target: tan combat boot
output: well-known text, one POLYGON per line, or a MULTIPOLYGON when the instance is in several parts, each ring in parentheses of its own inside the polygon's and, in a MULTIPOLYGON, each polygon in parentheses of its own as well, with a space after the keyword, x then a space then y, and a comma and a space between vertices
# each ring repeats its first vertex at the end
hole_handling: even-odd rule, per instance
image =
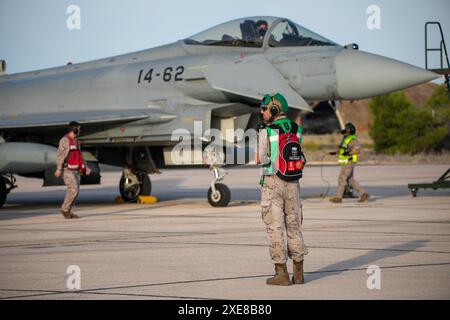
POLYGON ((282 264, 275 264, 275 276, 270 278, 265 281, 269 285, 276 285, 287 286, 291 285, 288 272, 287 273, 287 268, 286 263, 282 264))
POLYGON ((332 197, 329 201, 333 203, 342 203, 342 198, 336 197, 332 197))
POLYGON ((299 262, 293 261, 293 272, 292 283, 295 284, 302 284, 304 283, 303 268, 303 260, 299 262))
POLYGON ((76 219, 81 218, 79 216, 71 211, 70 214, 70 218, 72 219, 76 219))
POLYGON ((69 219, 71 218, 71 214, 70 211, 65 211, 62 209, 60 209, 60 211, 64 217, 65 219, 69 219))
POLYGON ((363 203, 361 202, 365 202, 369 199, 370 195, 367 193, 363 193, 358 201, 358 202, 363 203))

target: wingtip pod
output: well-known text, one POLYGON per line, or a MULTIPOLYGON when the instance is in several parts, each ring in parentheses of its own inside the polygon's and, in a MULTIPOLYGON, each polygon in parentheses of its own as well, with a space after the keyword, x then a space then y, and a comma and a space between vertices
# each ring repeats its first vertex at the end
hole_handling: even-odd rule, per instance
POLYGON ((361 99, 383 94, 403 89, 439 78, 439 74, 415 66, 382 56, 361 51, 349 50, 342 50, 337 56, 335 61, 336 65, 337 87, 338 93, 341 98, 346 100, 361 99))

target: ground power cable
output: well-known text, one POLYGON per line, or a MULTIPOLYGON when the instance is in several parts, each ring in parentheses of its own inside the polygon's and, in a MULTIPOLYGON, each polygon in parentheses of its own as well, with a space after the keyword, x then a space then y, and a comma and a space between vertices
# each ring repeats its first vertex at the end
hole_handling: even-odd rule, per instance
POLYGON ((322 198, 318 201, 316 201, 309 199, 305 199, 309 202, 314 203, 320 203, 324 201, 324 199, 326 199, 329 193, 331 186, 330 182, 327 180, 325 178, 323 174, 323 165, 325 157, 329 155, 333 155, 337 153, 334 152, 329 152, 331 153, 325 153, 322 157, 320 163, 321 163, 320 167, 321 177, 322 182, 326 183, 327 184, 327 188, 324 194, 321 193, 319 197, 322 198))

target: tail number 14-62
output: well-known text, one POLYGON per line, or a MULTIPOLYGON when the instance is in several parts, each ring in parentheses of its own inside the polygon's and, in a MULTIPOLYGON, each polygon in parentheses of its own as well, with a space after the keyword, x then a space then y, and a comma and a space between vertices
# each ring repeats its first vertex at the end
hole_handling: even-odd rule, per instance
POLYGON ((168 82, 172 80, 177 81, 182 81, 183 79, 182 74, 183 76, 184 68, 183 66, 178 66, 174 71, 174 68, 170 67, 165 68, 162 73, 156 73, 156 72, 153 68, 145 72, 144 68, 139 71, 138 79, 137 83, 139 84, 145 82, 151 83, 154 76, 155 77, 157 78, 162 77, 163 81, 168 82))

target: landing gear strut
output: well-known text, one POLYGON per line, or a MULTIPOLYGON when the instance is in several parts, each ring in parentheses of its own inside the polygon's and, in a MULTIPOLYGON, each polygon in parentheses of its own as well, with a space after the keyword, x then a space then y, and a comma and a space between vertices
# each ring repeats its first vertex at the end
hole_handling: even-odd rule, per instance
POLYGON ((211 183, 211 186, 208 191, 208 200, 209 204, 215 207, 225 207, 228 205, 231 198, 231 193, 229 188, 225 184, 219 183, 225 176, 226 172, 222 168, 214 167, 213 166, 212 170, 214 174, 214 178, 211 183))
POLYGON ((16 184, 15 186, 16 181, 15 177, 11 174, 0 174, 0 209, 4 204, 6 200, 7 196, 7 195, 11 190, 17 187, 16 184))
POLYGON ((134 171, 129 168, 125 168, 122 175, 119 186, 120 193, 123 199, 128 202, 136 202, 139 196, 147 196, 151 194, 151 182, 147 172, 142 171, 138 170, 134 171))
POLYGON ((222 167, 224 158, 223 152, 217 147, 211 145, 206 147, 204 151, 204 162, 210 166, 210 170, 213 172, 214 176, 207 194, 208 201, 211 206, 216 207, 225 207, 229 204, 231 197, 231 193, 229 188, 225 184, 219 183, 224 178, 227 173, 225 171, 222 167))

